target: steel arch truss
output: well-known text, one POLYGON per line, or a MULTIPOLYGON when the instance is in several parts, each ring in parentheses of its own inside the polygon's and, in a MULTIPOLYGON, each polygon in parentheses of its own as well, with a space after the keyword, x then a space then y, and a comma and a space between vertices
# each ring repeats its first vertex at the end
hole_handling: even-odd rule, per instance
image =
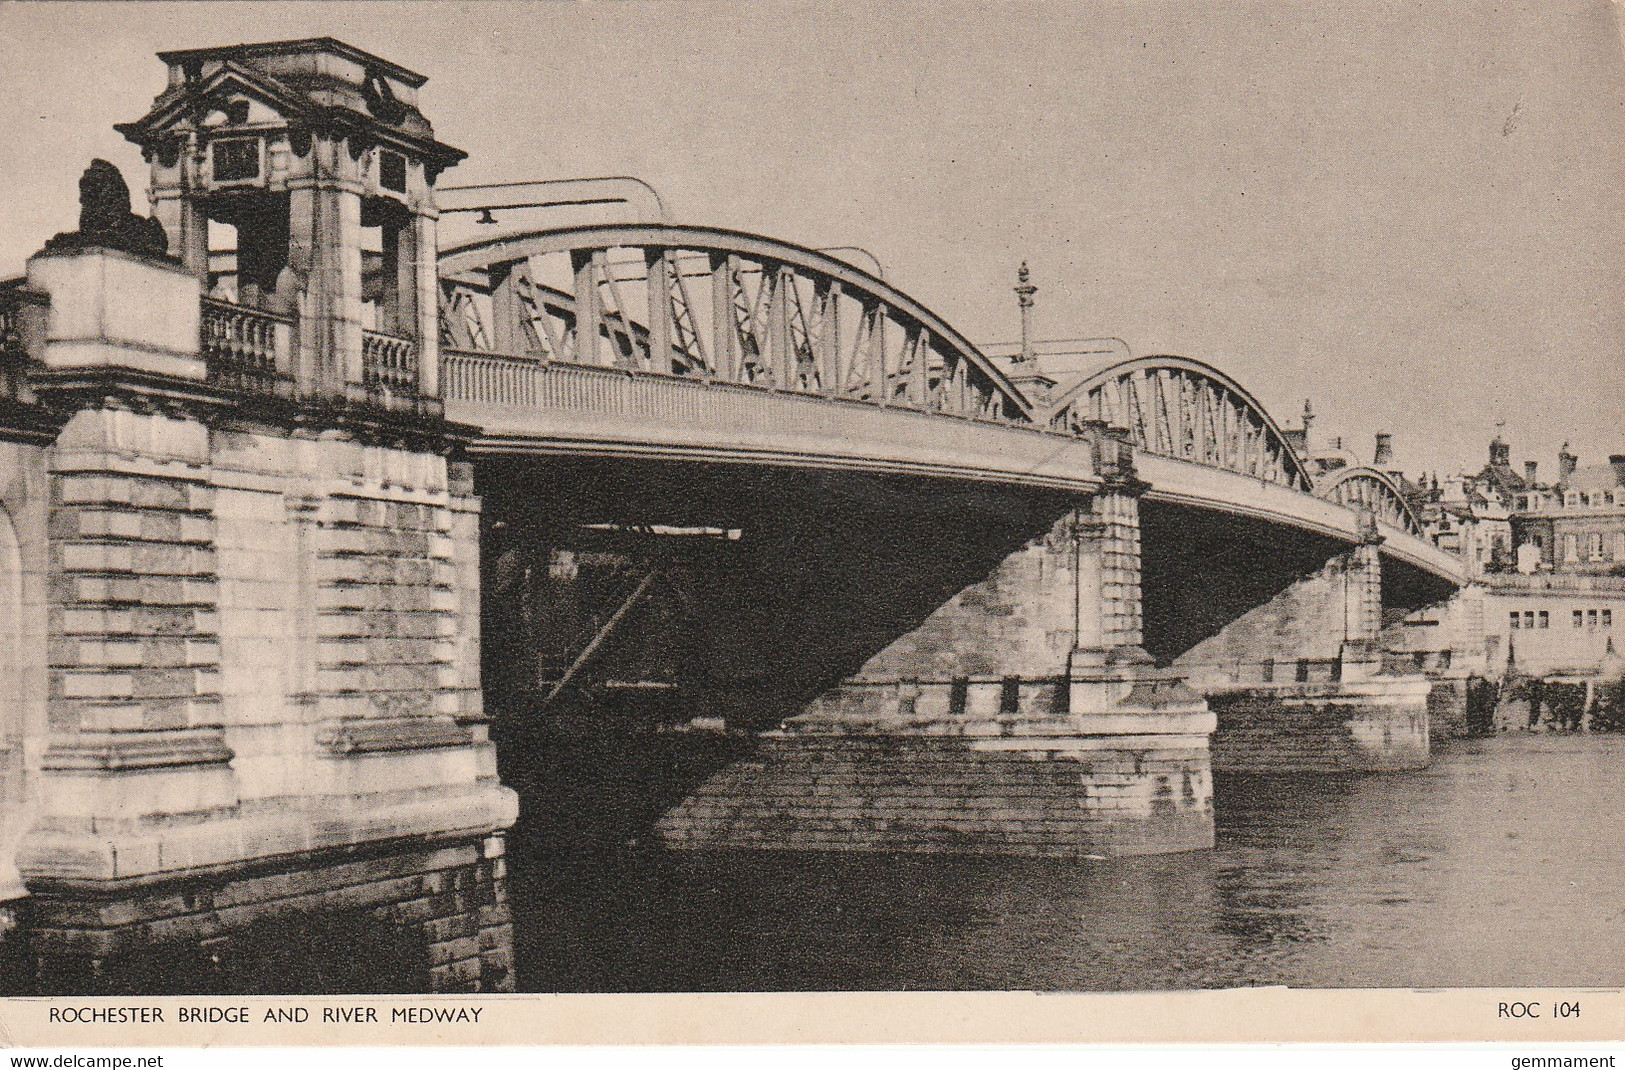
POLYGON ((1365 509, 1374 514, 1378 521, 1403 530, 1417 537, 1423 537, 1422 523, 1397 483, 1388 473, 1367 466, 1344 467, 1325 475, 1316 492, 1321 497, 1355 509, 1365 509))
POLYGON ((630 372, 693 377, 739 385, 849 399, 881 406, 1021 423, 1033 422, 1030 403, 990 360, 937 315, 875 276, 812 250, 741 232, 675 225, 609 225, 543 231, 453 247, 441 252, 441 342, 445 348, 537 362, 616 367, 630 372))
POLYGON ((1201 361, 1175 356, 1151 356, 1124 361, 1102 369, 1067 391, 1050 411, 1051 427, 1076 432, 1092 420, 1127 429, 1133 444, 1147 452, 1241 474, 1311 494, 1314 483, 1293 448, 1262 406, 1233 380, 1201 361))

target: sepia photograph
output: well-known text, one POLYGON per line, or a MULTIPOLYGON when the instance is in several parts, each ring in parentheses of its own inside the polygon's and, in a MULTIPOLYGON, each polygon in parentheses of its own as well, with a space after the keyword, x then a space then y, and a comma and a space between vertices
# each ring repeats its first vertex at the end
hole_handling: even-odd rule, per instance
POLYGON ((1479 999, 1459 1039, 1527 1017, 1617 1040, 1625 1017, 1625 84, 1620 10, 1608 0, 1537 3, 1256 0, 1005 2, 266 3, 0 3, 0 996, 73 1041, 186 1043, 235 1021, 218 997, 277 997, 287 1028, 379 1023, 374 995, 478 1044, 493 1020, 537 1006, 505 994, 624 994, 631 1015, 675 994, 1226 994, 1531 989, 1526 1000, 1479 999))

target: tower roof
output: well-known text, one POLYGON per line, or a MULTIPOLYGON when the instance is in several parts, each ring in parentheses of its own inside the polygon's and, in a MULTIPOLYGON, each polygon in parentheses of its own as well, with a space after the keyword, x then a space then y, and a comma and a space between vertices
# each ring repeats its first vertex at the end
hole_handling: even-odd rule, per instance
POLYGON ((346 59, 388 74, 413 89, 419 88, 427 81, 427 77, 388 60, 333 38, 321 37, 165 51, 158 53, 158 58, 168 65, 184 67, 189 64, 200 64, 209 60, 239 59, 244 60, 262 57, 283 57, 325 54, 346 59))
POLYGON ((314 38, 169 51, 158 56, 169 66, 169 83, 143 118, 114 127, 129 140, 149 150, 198 125, 204 116, 235 96, 256 99, 287 124, 393 146, 419 158, 437 170, 452 166, 466 157, 466 152, 435 140, 432 126, 417 107, 417 91, 427 80, 424 75, 329 37, 314 38))

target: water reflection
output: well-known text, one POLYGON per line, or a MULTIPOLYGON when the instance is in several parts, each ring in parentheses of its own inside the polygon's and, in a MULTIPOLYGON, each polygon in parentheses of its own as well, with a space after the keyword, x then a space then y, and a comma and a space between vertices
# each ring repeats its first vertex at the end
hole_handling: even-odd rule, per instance
POLYGON ((1285 984, 1305 987, 1618 985, 1625 970, 1625 844, 1612 795, 1625 770, 1625 741, 1610 737, 1523 736, 1446 745, 1427 772, 1363 777, 1218 777, 1218 847, 1210 852, 1106 861, 772 852, 667 852, 643 846, 560 852, 561 835, 515 836, 539 849, 511 857, 521 988, 538 991, 1043 989, 1072 990, 1150 989, 1285 984))

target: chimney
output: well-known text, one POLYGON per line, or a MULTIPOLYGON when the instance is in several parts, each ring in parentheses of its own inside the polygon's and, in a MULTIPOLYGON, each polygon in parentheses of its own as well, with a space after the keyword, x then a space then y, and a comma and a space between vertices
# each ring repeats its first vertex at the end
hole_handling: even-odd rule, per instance
POLYGON ((1391 439, 1391 434, 1386 432, 1378 432, 1375 436, 1376 443, 1373 464, 1379 466, 1393 462, 1393 453, 1391 439))
POLYGON ((1565 441, 1558 455, 1559 467, 1559 481, 1566 481, 1576 470, 1579 457, 1569 451, 1569 444, 1565 441))
POLYGON ((1537 462, 1533 460, 1526 460, 1524 464, 1526 482, 1532 486, 1536 484, 1537 462))
POLYGON ((1609 463, 1614 472, 1616 481, 1616 485, 1625 485, 1625 454, 1614 454, 1609 456, 1609 463))

